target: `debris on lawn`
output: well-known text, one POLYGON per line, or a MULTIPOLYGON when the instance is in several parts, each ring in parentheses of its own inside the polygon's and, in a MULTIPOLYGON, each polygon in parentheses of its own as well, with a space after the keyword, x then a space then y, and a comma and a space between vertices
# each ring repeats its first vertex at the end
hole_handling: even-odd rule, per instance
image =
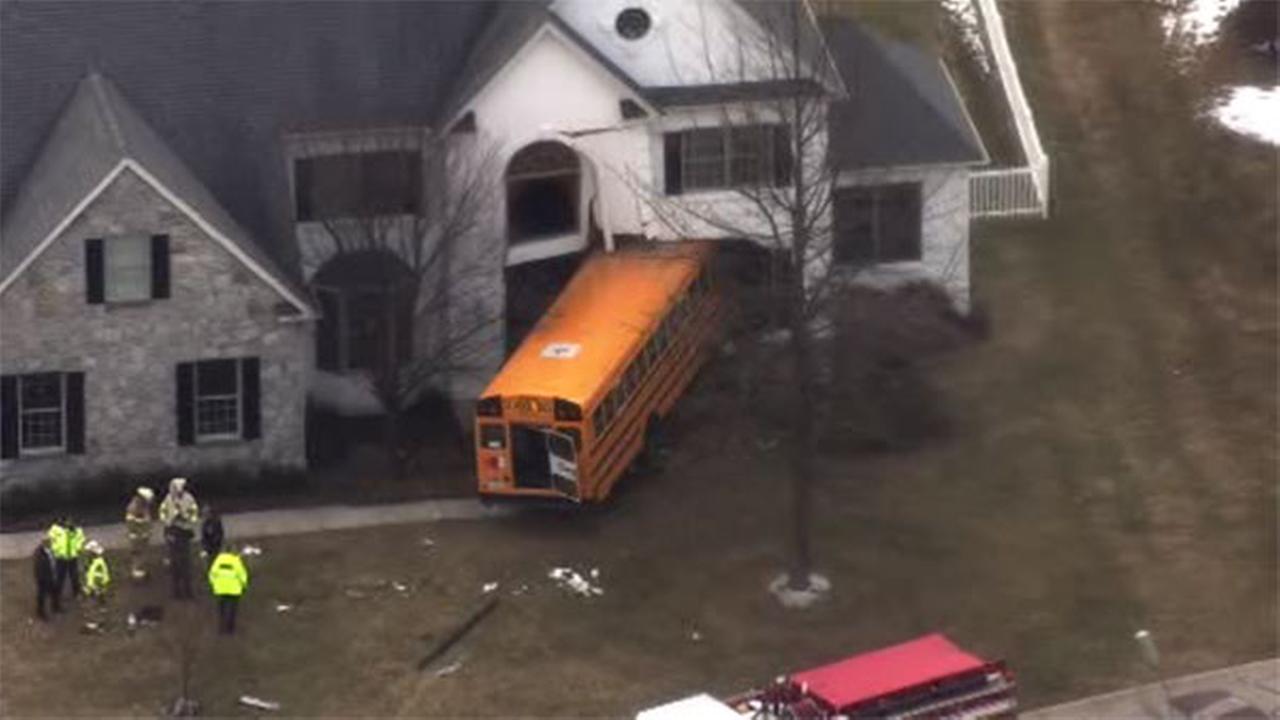
POLYGON ((462 666, 462 661, 456 661, 441 668, 434 673, 436 677, 444 677, 452 674, 458 671, 462 666))
POLYGON ((103 624, 96 622, 91 621, 84 623, 81 629, 81 634, 99 634, 104 632, 105 628, 103 624))
POLYGON ((522 584, 517 588, 513 590, 509 593, 513 596, 520 596, 524 594, 530 590, 527 584, 522 584))
POLYGON ((420 540, 420 544, 424 547, 429 548, 434 547, 435 543, 430 537, 425 537, 420 540))
POLYGON ((277 711, 281 708, 280 702, 268 701, 249 695, 241 695, 239 698, 239 703, 246 706, 264 710, 277 711))
POLYGON ((409 589, 407 585, 396 581, 393 581, 391 584, 392 588, 398 592, 407 593, 409 589))
POLYGON ((696 630, 693 630, 690 635, 690 639, 694 642, 699 642, 702 640, 702 636, 700 632, 696 630))
MULTIPOLYGON (((586 597, 604 595, 603 587, 591 583, 570 567, 556 567, 549 572, 548 577, 556 581, 558 585, 579 595, 586 597)), ((598 579, 599 574, 597 569, 592 575, 593 579, 598 579)))
POLYGON ((366 597, 365 593, 353 588, 346 588, 343 593, 348 597, 355 599, 362 599, 366 597))
POLYGON ((246 556, 258 556, 262 554, 262 550, 261 547, 252 545, 244 545, 242 548, 242 554, 246 556))
POLYGON ((278 613, 283 613, 288 612, 292 610, 294 606, 290 604, 284 603, 277 603, 275 606, 275 611, 278 613))
POLYGON ((167 710, 166 714, 170 717, 197 717, 200 713, 200 706, 199 702, 191 698, 179 697, 173 701, 167 710))
POLYGON ((488 582, 483 585, 482 590, 483 593, 486 594, 490 593, 498 589, 500 583, 496 582, 488 582))
POLYGON ((498 602, 500 595, 495 593, 487 595, 483 603, 474 610, 458 625, 439 639, 435 643, 417 664, 417 668, 420 672, 445 653, 481 621, 490 614, 498 602))

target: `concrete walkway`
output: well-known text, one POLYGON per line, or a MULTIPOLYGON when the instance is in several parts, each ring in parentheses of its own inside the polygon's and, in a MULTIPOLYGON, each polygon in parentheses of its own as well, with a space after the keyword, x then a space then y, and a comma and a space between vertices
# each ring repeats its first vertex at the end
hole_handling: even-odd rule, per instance
POLYGON ((1255 720, 1269 720, 1280 717, 1280 657, 1194 675, 1171 679, 1166 682, 1167 691, 1156 683, 1022 713, 1018 717, 1028 720, 1059 720, 1093 718, 1121 718, 1130 719, 1165 718, 1255 720))
MULTIPOLYGON (((223 522, 227 537, 236 541, 249 538, 296 534, 319 531, 360 528, 386 525, 489 518, 510 514, 511 507, 486 508, 474 499, 444 499, 369 506, 330 506, 249 512, 224 515, 223 522)), ((0 560, 29 557, 44 531, 0 534, 0 560)), ((127 540, 123 523, 85 527, 86 537, 99 541, 105 548, 125 548, 127 540)), ((157 528, 152 544, 160 544, 160 533, 157 528)))

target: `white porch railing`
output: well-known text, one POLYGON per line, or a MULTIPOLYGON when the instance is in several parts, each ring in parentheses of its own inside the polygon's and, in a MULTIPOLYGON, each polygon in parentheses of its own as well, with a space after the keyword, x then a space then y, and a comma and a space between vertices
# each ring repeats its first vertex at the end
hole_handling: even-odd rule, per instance
POLYGON ((995 0, 972 0, 977 8, 985 39, 994 60, 1027 166, 1015 168, 1003 168, 974 172, 970 179, 971 214, 976 217, 1031 215, 1048 216, 1050 161, 1043 149, 1029 104, 1026 99, 1008 42, 1001 13, 995 0))

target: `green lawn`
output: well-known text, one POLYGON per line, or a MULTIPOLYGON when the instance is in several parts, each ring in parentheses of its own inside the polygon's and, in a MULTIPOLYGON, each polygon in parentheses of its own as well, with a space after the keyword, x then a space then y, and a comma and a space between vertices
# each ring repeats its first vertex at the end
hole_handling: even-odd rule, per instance
MULTIPOLYGON (((1148 4, 1076 3, 1010 5, 1011 31, 1055 166, 1052 219, 978 226, 973 256, 977 299, 993 318, 991 339, 941 359, 933 369, 953 422, 952 434, 911 453, 824 459, 815 535, 819 566, 836 585, 829 602, 804 614, 781 611, 762 590, 781 563, 784 474, 780 458, 752 443, 724 444, 735 424, 703 383, 675 422, 679 444, 663 475, 631 481, 612 509, 575 516, 531 515, 493 522, 334 533, 267 541, 254 569, 242 638, 211 641, 199 667, 198 693, 210 715, 248 714, 233 701, 242 692, 284 702, 286 713, 304 715, 620 715, 695 691, 731 693, 785 672, 940 629, 978 653, 1007 659, 1020 677, 1024 706, 1041 705, 1148 680, 1130 637, 1138 627, 1154 631, 1171 675, 1276 655, 1276 157, 1274 149, 1238 140, 1193 119, 1202 88, 1167 69, 1148 4), (428 642, 472 606, 488 580, 501 580, 506 594, 499 608, 455 651, 462 668, 445 678, 412 669, 428 642), (544 579, 548 570, 563 564, 601 568, 606 595, 591 601, 570 597, 544 579), (275 613, 276 600, 297 604, 290 613, 275 613)), ((2 565, 0 715, 152 714, 172 694, 173 666, 161 649, 160 632, 81 637, 68 620, 47 628, 29 624, 30 570, 25 562, 2 565)))

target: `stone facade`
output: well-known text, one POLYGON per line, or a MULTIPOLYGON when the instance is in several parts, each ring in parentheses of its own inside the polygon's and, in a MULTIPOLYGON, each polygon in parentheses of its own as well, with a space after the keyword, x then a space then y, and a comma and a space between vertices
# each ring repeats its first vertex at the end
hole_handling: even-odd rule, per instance
POLYGON ((303 468, 305 464, 305 402, 313 354, 312 324, 288 317, 283 298, 133 172, 124 171, 0 297, 0 367, 6 375, 45 371, 84 372, 85 453, 6 460, 0 466, 3 485, 49 479, 74 478, 115 471, 166 476, 172 472, 198 476, 201 468, 238 468, 251 472, 264 468, 303 468), (176 367, 180 362, 235 357, 260 357, 261 437, 254 439, 179 446, 177 438, 176 367), (84 239, 108 237, 125 233, 170 235, 170 298, 120 304, 87 304, 84 239))

